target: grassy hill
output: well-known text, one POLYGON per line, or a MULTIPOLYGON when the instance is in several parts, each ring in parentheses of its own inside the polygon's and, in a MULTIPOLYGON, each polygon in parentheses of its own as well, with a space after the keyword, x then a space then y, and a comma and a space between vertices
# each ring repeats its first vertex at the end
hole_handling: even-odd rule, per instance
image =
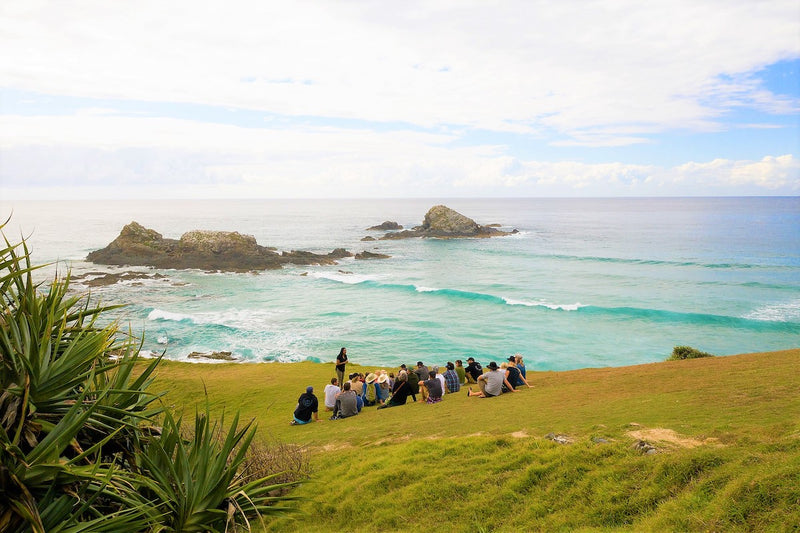
MULTIPOLYGON (((208 401, 214 413, 241 411, 243 418, 255 418, 264 442, 296 443, 309 454, 314 476, 294 493, 303 498, 298 513, 258 526, 267 531, 529 531, 533 530, 730 531, 800 531, 800 348, 786 351, 564 372, 528 372, 533 388, 491 399, 467 398, 464 391, 434 405, 415 404, 384 410, 367 408, 355 418, 323 422, 301 426, 288 425, 298 395, 313 384, 319 398, 334 372, 332 363, 198 365, 163 362, 153 387, 169 391, 166 401, 181 408, 208 401), (658 452, 649 455, 633 447, 639 441, 645 441, 658 452), (552 433, 569 441, 563 445, 545 437, 552 433)), ((348 366, 348 371, 367 371, 376 367, 348 366)))

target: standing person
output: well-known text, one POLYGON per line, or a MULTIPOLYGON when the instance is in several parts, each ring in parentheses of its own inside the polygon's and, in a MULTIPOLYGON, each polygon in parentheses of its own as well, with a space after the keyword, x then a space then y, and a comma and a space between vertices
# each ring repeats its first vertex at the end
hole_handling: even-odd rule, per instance
POLYGON ((345 347, 342 347, 339 353, 336 358, 336 371, 338 380, 340 384, 344 384, 344 378, 345 374, 346 364, 348 362, 347 351, 345 347))
POLYGON ((456 368, 452 362, 447 362, 446 367, 447 369, 443 375, 445 381, 446 387, 448 393, 454 393, 459 391, 460 387, 461 381, 456 371, 456 368))
POLYGON ((472 356, 467 359, 468 365, 465 369, 466 377, 468 383, 477 383, 478 377, 482 375, 483 371, 480 363, 476 362, 472 356))
POLYGON ((316 397, 313 393, 313 386, 308 386, 305 393, 302 394, 298 399, 298 403, 293 415, 293 420, 289 423, 292 425, 298 425, 310 423, 313 415, 314 421, 319 422, 318 413, 318 401, 316 397))
POLYGON ((325 407, 327 411, 333 411, 335 406, 336 396, 341 390, 338 384, 338 379, 335 377, 331 379, 330 384, 326 385, 324 389, 324 394, 325 398, 324 401, 325 407))
POLYGON ((486 366, 490 370, 478 377, 478 383, 481 390, 477 392, 472 391, 470 387, 468 390, 468 396, 484 397, 482 398, 498 396, 502 393, 504 383, 511 392, 516 392, 509 384, 505 377, 505 371, 498 368, 496 363, 493 361, 486 366))

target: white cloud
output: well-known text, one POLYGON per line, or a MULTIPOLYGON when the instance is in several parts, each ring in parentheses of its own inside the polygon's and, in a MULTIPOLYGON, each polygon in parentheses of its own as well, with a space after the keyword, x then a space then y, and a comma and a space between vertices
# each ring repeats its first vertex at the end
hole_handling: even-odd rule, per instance
POLYGON ((692 162, 673 167, 611 163, 587 163, 575 161, 541 161, 511 156, 504 146, 484 145, 462 147, 451 144, 457 137, 410 131, 371 131, 313 127, 248 128, 182 120, 102 115, 68 117, 0 117, 0 148, 4 148, 1 172, 3 191, 11 197, 119 197, 310 197, 487 196, 661 195, 796 194, 800 191, 800 162, 791 155, 769 156, 757 161, 716 159, 708 162, 692 162))
POLYGON ((455 1, 365 2, 264 2, 235 0, 209 3, 146 0, 132 5, 96 0, 69 2, 31 0, 0 5, 0 35, 4 52, 0 57, 0 76, 7 86, 46 93, 168 102, 190 102, 261 110, 284 115, 347 118, 381 122, 404 122, 425 126, 452 124, 497 131, 554 131, 584 145, 595 129, 629 124, 633 133, 593 141, 607 146, 641 142, 640 132, 678 128, 707 129, 732 105, 750 105, 777 112, 798 108, 796 101, 770 93, 747 74, 778 60, 799 56, 796 0, 733 3, 708 0, 561 2, 522 0, 497 3, 455 1))

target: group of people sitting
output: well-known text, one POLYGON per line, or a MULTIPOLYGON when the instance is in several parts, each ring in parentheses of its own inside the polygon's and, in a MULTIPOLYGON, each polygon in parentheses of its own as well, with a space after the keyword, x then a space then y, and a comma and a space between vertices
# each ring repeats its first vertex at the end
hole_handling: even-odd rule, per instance
MULTIPOLYGON (((409 396, 414 402, 419 401, 432 404, 440 402, 446 394, 452 394, 460 391, 462 385, 476 384, 480 390, 474 391, 469 386, 466 394, 470 397, 494 397, 506 392, 515 392, 521 386, 531 387, 526 380, 526 371, 522 356, 517 353, 499 366, 493 361, 488 364, 486 372, 472 357, 468 358, 466 368, 461 360, 447 363, 445 372, 440 374, 438 366, 428 367, 419 360, 414 369, 409 370, 403 363, 397 373, 380 370, 373 373, 351 373, 347 380, 340 384, 340 377, 334 377, 324 390, 324 403, 326 411, 332 412, 331 421, 358 415, 364 407, 376 406, 380 409, 407 404, 409 396)), ((309 386, 299 399, 291 424, 303 424, 318 420, 318 401, 313 392, 313 387, 309 386)))

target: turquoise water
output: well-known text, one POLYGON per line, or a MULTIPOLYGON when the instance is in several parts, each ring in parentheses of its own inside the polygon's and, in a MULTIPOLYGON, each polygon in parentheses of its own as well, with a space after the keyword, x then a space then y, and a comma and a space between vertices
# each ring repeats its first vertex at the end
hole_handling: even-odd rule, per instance
POLYGON ((664 360, 675 345, 687 345, 719 355, 800 347, 800 198, 783 198, 320 200, 217 201, 137 201, 68 203, 5 202, 0 205, 4 218, 13 207, 14 215, 5 233, 10 237, 26 234, 37 261, 58 261, 78 275, 88 272, 131 270, 87 264, 83 259, 89 251, 106 246, 132 219, 173 239, 192 229, 228 230, 254 235, 261 245, 326 252, 338 247, 387 253, 392 259, 367 261, 343 260, 337 266, 288 268, 251 275, 158 270, 168 278, 92 289, 92 296, 106 303, 127 303, 122 319, 145 336, 144 349, 182 360, 192 351, 230 351, 244 361, 331 361, 343 345, 354 362, 392 366, 421 360, 435 364, 473 356, 484 363, 522 352, 530 369, 553 370, 634 364, 664 360), (494 223, 521 230, 517 236, 474 240, 417 240, 360 242, 368 227, 390 219, 409 227, 420 224, 427 209, 440 202, 484 224, 494 223))

